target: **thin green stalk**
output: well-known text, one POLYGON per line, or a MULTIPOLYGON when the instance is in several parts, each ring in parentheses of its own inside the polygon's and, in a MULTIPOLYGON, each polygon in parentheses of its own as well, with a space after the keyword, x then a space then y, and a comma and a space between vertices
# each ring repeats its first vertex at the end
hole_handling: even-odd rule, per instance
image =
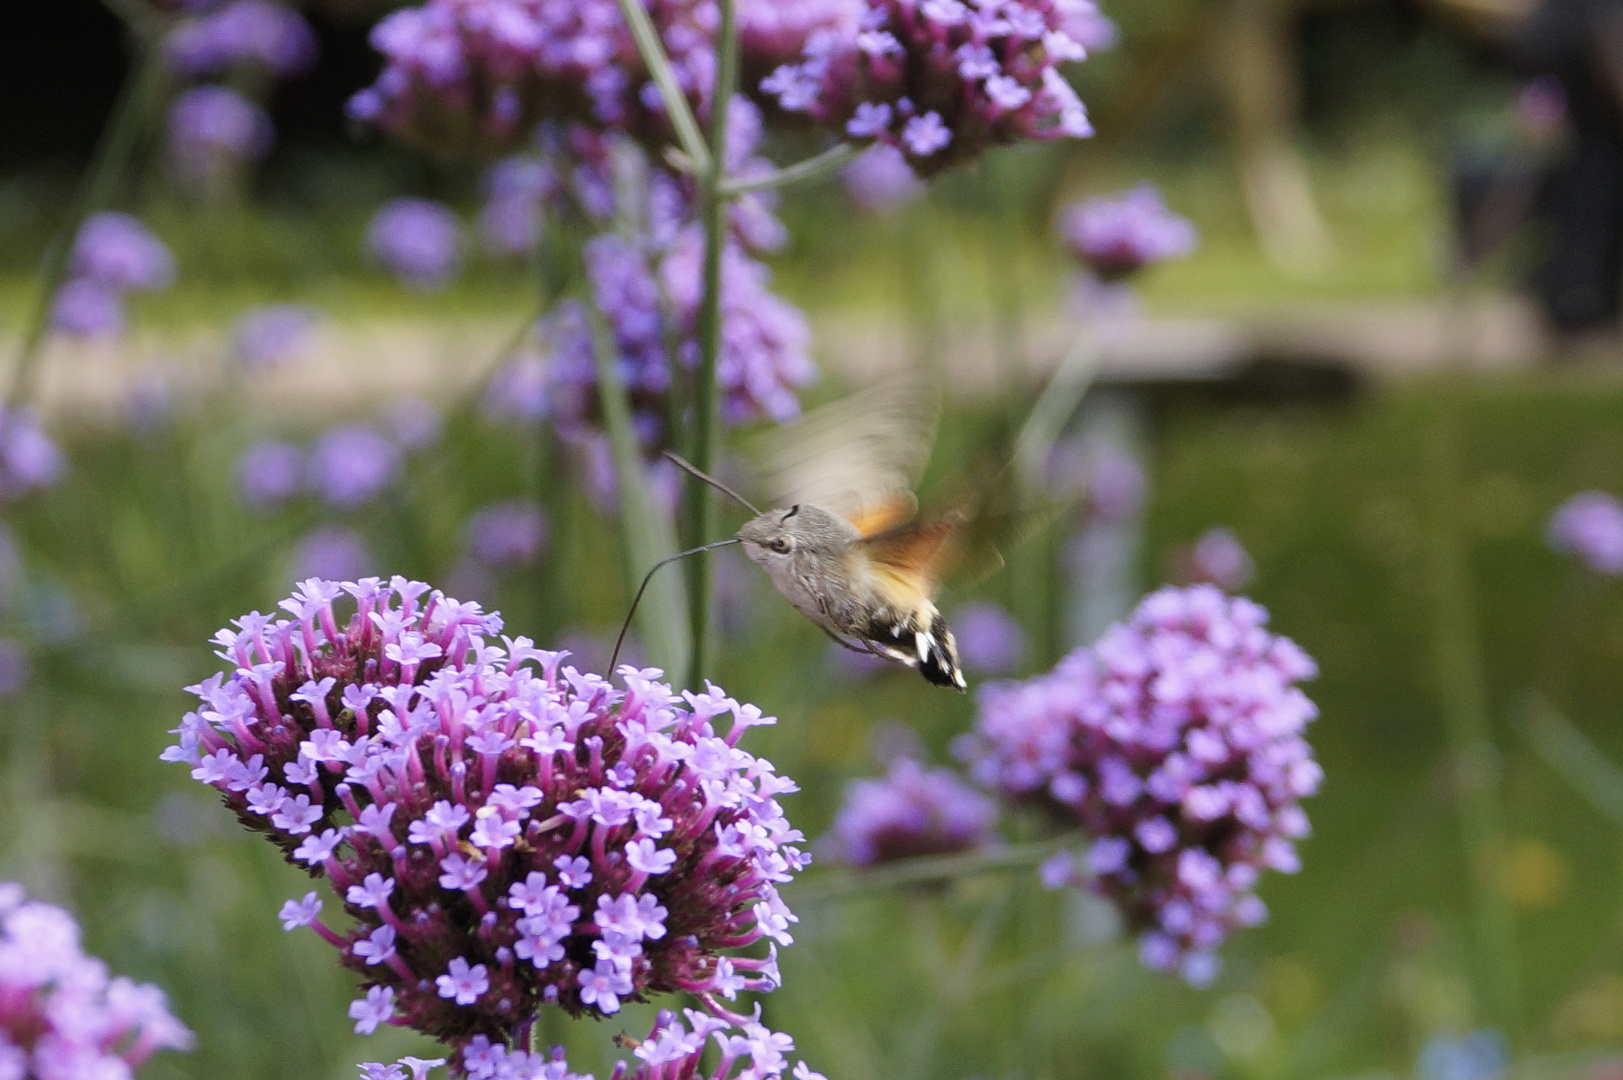
POLYGON ((108 203, 139 142, 139 136, 167 84, 167 65, 161 32, 148 24, 132 22, 139 49, 104 131, 91 164, 74 195, 61 230, 45 252, 39 271, 39 291, 16 356, 4 402, 9 408, 25 403, 31 393, 50 322, 50 310, 67 274, 72 245, 85 219, 108 203))
POLYGON ((732 197, 760 190, 775 189, 827 175, 858 156, 865 148, 847 143, 841 143, 812 157, 792 165, 757 176, 722 182, 721 189, 724 195, 732 197))
POLYGON ((1524 734, 1535 751, 1599 812, 1617 825, 1623 826, 1623 771, 1595 746, 1583 733, 1541 696, 1530 693, 1524 701, 1524 734))
POLYGON ((1425 449, 1424 478, 1432 519, 1427 538, 1427 576, 1431 585, 1432 647, 1450 753, 1472 901, 1473 933, 1490 1018, 1515 1044, 1521 1031, 1520 980, 1514 920, 1507 898, 1497 884, 1494 866, 1502 842, 1503 825, 1498 796, 1498 753, 1490 730, 1486 680, 1476 633, 1478 622, 1466 540, 1462 534, 1460 498, 1464 476, 1458 385, 1444 388, 1425 449))
POLYGON ((1074 835, 1053 840, 1021 844, 999 849, 910 858, 869 870, 829 872, 803 884, 788 886, 788 898, 795 904, 810 904, 888 889, 937 883, 989 873, 1021 869, 1038 864, 1078 839, 1074 835))
MULTIPOLYGON (((646 569, 676 552, 670 526, 654 504, 648 486, 631 417, 630 403, 619 372, 613 340, 599 313, 589 311, 599 394, 614 464, 629 559, 628 586, 634 590, 646 569)), ((685 670, 690 655, 678 583, 674 577, 655 577, 639 609, 638 620, 651 661, 668 672, 685 670)))
MULTIPOLYGON (((724 153, 711 154, 706 148, 700 128, 691 108, 677 81, 659 36, 646 11, 638 0, 618 0, 620 9, 629 27, 641 57, 660 93, 668 115, 683 151, 692 163, 695 176, 705 178, 712 172, 712 161, 724 161, 724 153)), ((731 10, 730 3, 723 2, 723 33, 731 10)))
MULTIPOLYGON (((704 291, 696 325, 701 357, 694 381, 689 459, 700 471, 709 472, 714 469, 719 425, 719 392, 717 369, 722 333, 721 310, 723 253, 726 236, 727 195, 724 191, 728 108, 737 80, 738 48, 735 0, 719 0, 716 77, 709 125, 710 153, 715 166, 703 175, 704 291)), ((690 661, 685 685, 699 687, 707 659, 710 571, 708 555, 698 555, 689 568, 688 590, 690 661)), ((696 547, 713 538, 717 514, 714 491, 691 475, 685 488, 684 547, 696 547)))

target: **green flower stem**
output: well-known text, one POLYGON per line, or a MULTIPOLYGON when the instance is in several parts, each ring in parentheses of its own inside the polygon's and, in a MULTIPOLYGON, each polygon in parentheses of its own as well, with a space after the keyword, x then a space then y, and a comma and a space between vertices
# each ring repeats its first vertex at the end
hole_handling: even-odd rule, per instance
POLYGON ((1529 693, 1523 704, 1523 733, 1535 751, 1599 812, 1614 824, 1623 827, 1623 771, 1596 747, 1592 741, 1540 695, 1529 693))
POLYGON ((66 278, 72 246, 82 224, 91 214, 106 206, 126 171, 143 132, 169 84, 162 23, 157 16, 138 17, 121 5, 112 8, 127 19, 138 43, 138 51, 98 145, 92 164, 75 192, 61 230, 46 251, 38 273, 39 291, 12 368, 4 404, 13 408, 26 402, 31 394, 56 295, 66 278))
MULTIPOLYGON (((709 127, 710 153, 714 166, 702 176, 703 197, 702 218, 705 240, 703 269, 704 289, 696 325, 700 356, 694 381, 689 459, 700 471, 713 472, 718 439, 719 399, 717 368, 722 336, 722 273, 728 197, 724 190, 728 108, 738 76, 738 45, 735 0, 719 0, 716 77, 709 127)), ((710 570, 708 555, 698 555, 689 568, 688 590, 690 661, 685 682, 688 687, 700 686, 707 658, 710 570)), ((693 548, 714 538, 717 513, 714 491, 695 477, 686 478, 683 547, 693 548)))
POLYGON ((861 154, 865 148, 848 143, 841 143, 821 153, 797 163, 762 175, 723 182, 720 186, 724 196, 732 197, 760 190, 774 189, 822 177, 832 172, 861 154))
MULTIPOLYGON (((634 590, 647 568, 677 552, 668 522, 653 503, 633 426, 629 401, 617 364, 614 344, 600 314, 588 306, 600 400, 611 448, 629 556, 628 587, 634 590)), ((689 646, 677 578, 666 576, 652 580, 638 612, 638 621, 651 662, 667 671, 684 671, 689 659, 689 646)))
POLYGON ((1444 387, 1424 450, 1422 481, 1431 519, 1425 555, 1430 592, 1432 651, 1452 765, 1461 832, 1472 899, 1473 934, 1489 1021, 1502 1028, 1514 1046, 1521 1032, 1520 981, 1514 918, 1507 898, 1498 886, 1495 864, 1504 835, 1498 792, 1499 755, 1490 730, 1486 680, 1476 633, 1478 622, 1461 506, 1464 478, 1462 418, 1458 399, 1462 386, 1444 387))
MULTIPOLYGON (((692 110, 676 79, 657 31, 639 0, 618 0, 620 9, 629 27, 641 57, 658 89, 683 152, 691 160, 694 174, 703 179, 712 171, 712 161, 722 161, 725 155, 716 155, 714 159, 706 148, 700 128, 692 110)), ((723 3, 724 10, 730 13, 730 4, 723 3)), ((723 14, 724 30, 728 14, 723 14)))
POLYGON ((817 875, 810 882, 798 883, 787 888, 788 899, 795 904, 811 904, 889 889, 940 883, 989 873, 1019 870, 1038 864, 1079 839, 1073 835, 1046 841, 1028 843, 997 849, 910 858, 869 870, 833 871, 817 875))

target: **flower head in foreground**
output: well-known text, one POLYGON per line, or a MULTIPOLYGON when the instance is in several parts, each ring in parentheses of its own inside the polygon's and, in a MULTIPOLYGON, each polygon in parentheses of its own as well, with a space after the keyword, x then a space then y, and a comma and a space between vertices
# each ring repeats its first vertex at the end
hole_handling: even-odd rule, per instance
POLYGON ((997 814, 996 804, 948 769, 927 769, 908 757, 894 760, 885 779, 858 779, 847 786, 843 804, 834 822, 830 837, 845 862, 857 866, 869 866, 901 858, 964 851, 989 843, 997 814))
POLYGON ((231 168, 241 162, 257 161, 270 150, 274 133, 270 119, 264 111, 231 89, 222 86, 206 85, 191 89, 179 95, 171 106, 169 116, 169 148, 177 173, 189 179, 201 179, 231 168))
POLYGON ((65 463, 59 449, 46 433, 33 412, 23 407, 7 411, 0 407, 0 502, 55 485, 65 469, 65 463))
POLYGON ((422 291, 436 291, 444 288, 459 272, 463 260, 464 239, 461 226, 455 214, 440 203, 418 198, 400 198, 388 202, 376 212, 368 226, 365 241, 366 250, 375 260, 398 276, 408 287, 422 291))
POLYGON ((236 0, 179 27, 168 39, 169 63, 181 74, 202 77, 220 74, 238 65, 255 65, 277 76, 299 74, 314 62, 318 46, 313 29, 297 11, 268 0, 236 0))
POLYGON ((1154 186, 1143 184, 1119 196, 1091 198, 1068 206, 1060 215, 1059 232, 1069 250, 1103 280, 1116 281, 1151 265, 1186 256, 1194 250, 1198 238, 1192 223, 1168 210, 1154 186))
POLYGON ((190 1049, 193 1035, 168 1012, 163 992, 155 986, 109 976, 104 963, 81 952, 79 928, 67 911, 45 903, 27 900, 20 885, 0 882, 0 1075, 26 1080, 126 1077, 159 1049, 190 1049))
POLYGON ((486 506, 471 517, 465 528, 465 546, 478 561, 489 567, 513 567, 531 565, 545 549, 548 533, 547 521, 540 507, 533 500, 515 499, 486 506))
POLYGON ((320 919, 316 893, 282 907, 284 927, 312 926, 366 982, 366 994, 351 1010, 361 1032, 386 1022, 410 1026, 458 1048, 461 1072, 491 1077, 512 1035, 549 1002, 576 1016, 606 1016, 653 993, 687 991, 728 1023, 746 1022, 720 1000, 777 985, 776 959, 732 954, 764 939, 787 945, 793 917, 776 893, 807 861, 776 799, 795 785, 737 746, 748 727, 773 721, 715 689, 678 696, 652 672, 622 667, 625 691, 517 638, 493 642, 500 618, 397 577, 337 584, 312 578, 282 605, 291 619, 249 614, 214 639, 232 670, 191 688, 203 702, 177 729, 181 741, 163 756, 192 765, 194 777, 218 789, 245 825, 268 836, 292 862, 330 881, 353 925, 335 930, 320 919), (335 608, 341 603, 359 609, 346 619, 335 608))
POLYGON ((1315 792, 1323 775, 1301 733, 1317 710, 1295 684, 1316 674, 1316 666, 1292 641, 1267 633, 1265 609, 1205 584, 1185 589, 1165 588, 1145 598, 1127 622, 1113 627, 1093 646, 1071 654, 1048 676, 983 689, 977 730, 958 747, 975 780, 1011 799, 1037 804, 1061 824, 1082 827, 1093 839, 1085 855, 1060 854, 1042 869, 1049 885, 1083 884, 1114 902, 1141 937, 1141 958, 1151 968, 1177 971, 1198 984, 1216 975, 1215 949, 1234 927, 1261 923, 1267 911, 1253 890, 1263 869, 1293 872, 1300 866, 1293 842, 1310 831, 1298 800, 1315 792))
POLYGON ((1092 132, 1082 103, 1057 66, 1086 57, 1085 49, 1070 32, 1078 17, 1095 10, 1090 0, 868 0, 856 34, 813 34, 798 62, 780 66, 760 86, 787 112, 802 112, 841 137, 857 141, 876 140, 898 148, 918 175, 929 176, 952 164, 973 159, 989 147, 1025 140, 1089 136, 1092 132))
POLYGON ((1574 496, 1555 511, 1548 525, 1549 543, 1555 551, 1576 556, 1595 572, 1613 576, 1623 574, 1623 505, 1612 495, 1597 491, 1588 491, 1574 496))

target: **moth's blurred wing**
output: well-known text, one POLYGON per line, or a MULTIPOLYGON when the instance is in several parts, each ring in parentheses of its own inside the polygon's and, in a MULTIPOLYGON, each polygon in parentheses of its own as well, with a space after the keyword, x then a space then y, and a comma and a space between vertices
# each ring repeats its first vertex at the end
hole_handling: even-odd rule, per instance
POLYGON ((895 378, 809 412, 800 420, 763 434, 751 448, 775 507, 802 504, 819 506, 852 520, 865 535, 879 532, 907 518, 913 512, 912 493, 928 462, 938 414, 937 400, 912 377, 895 378))
POLYGON ((861 540, 858 544, 874 567, 902 589, 916 591, 923 599, 933 596, 936 585, 954 564, 959 548, 957 541, 968 522, 967 515, 958 511, 951 511, 941 515, 901 525, 861 540))

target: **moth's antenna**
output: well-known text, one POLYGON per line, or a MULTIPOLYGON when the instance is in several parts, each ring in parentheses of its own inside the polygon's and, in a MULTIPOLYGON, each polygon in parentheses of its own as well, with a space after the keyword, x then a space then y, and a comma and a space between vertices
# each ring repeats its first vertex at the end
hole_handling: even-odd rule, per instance
POLYGON ((728 496, 758 516, 763 512, 732 489, 699 469, 675 453, 667 450, 663 452, 663 456, 685 471, 728 496))
POLYGON ((673 555, 659 561, 648 571, 635 595, 631 606, 617 638, 608 669, 608 676, 612 677, 619 653, 638 605, 654 574, 660 569, 670 563, 695 554, 725 546, 741 543, 737 536, 703 545, 673 555))

